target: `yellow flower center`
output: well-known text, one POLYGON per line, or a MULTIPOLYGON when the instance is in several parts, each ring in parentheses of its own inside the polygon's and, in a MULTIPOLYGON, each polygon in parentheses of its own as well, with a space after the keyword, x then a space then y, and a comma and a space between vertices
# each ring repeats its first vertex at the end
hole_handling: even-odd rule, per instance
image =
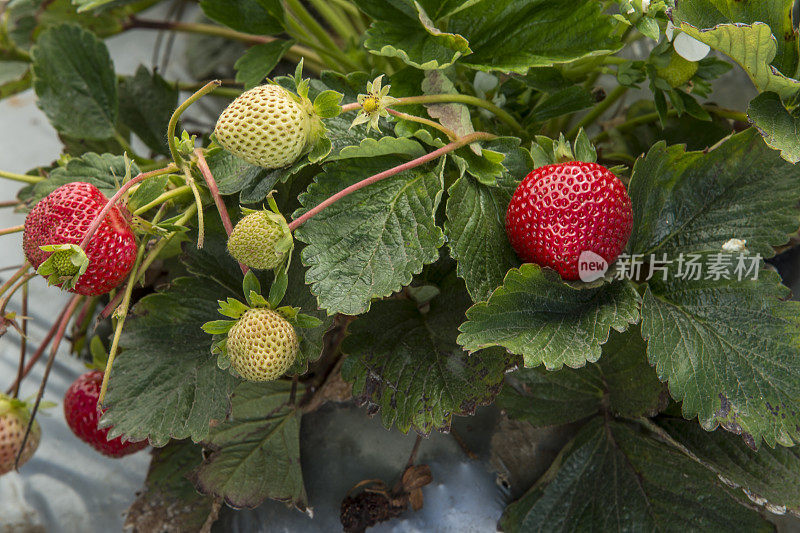
POLYGON ((362 105, 362 109, 367 113, 372 113, 377 110, 379 106, 378 99, 371 96, 364 100, 362 105))

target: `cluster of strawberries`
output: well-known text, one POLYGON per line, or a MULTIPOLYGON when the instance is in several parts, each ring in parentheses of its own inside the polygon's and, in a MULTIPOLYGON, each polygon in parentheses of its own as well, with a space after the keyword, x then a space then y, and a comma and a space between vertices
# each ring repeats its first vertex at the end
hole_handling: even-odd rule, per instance
MULTIPOLYGON (((632 223, 631 202, 623 183, 607 169, 594 163, 566 162, 537 168, 521 181, 507 209, 506 230, 511 244, 522 260, 555 269, 566 280, 577 280, 580 254, 592 252, 611 264, 623 250, 630 235, 632 223)), ((136 261, 137 247, 130 214, 124 206, 113 205, 96 187, 88 183, 75 182, 61 186, 35 205, 25 221, 23 244, 27 260, 53 283, 73 293, 92 296, 102 295, 119 286, 127 277, 136 261)), ((290 164, 308 149, 308 106, 295 95, 275 84, 246 91, 221 114, 215 132, 218 141, 231 152, 253 164, 273 168, 290 164)), ((226 348, 232 367, 242 379, 265 382, 280 378, 292 366, 299 351, 298 337, 290 321, 266 304, 236 315, 236 319, 226 329, 226 348)), ((233 258, 252 269, 275 269, 284 266, 293 244, 290 227, 279 213, 268 211, 249 212, 237 225, 229 237, 228 248, 233 258)), ((103 373, 95 370, 79 377, 69 389, 64 400, 65 417, 74 434, 109 457, 120 457, 145 448, 146 442, 123 442, 119 437, 108 440, 109 428, 98 429, 100 411, 98 399, 103 373)), ((23 437, 31 418, 25 402, 0 395, 0 475, 29 460, 38 445, 41 431, 34 421, 23 451, 23 437)))

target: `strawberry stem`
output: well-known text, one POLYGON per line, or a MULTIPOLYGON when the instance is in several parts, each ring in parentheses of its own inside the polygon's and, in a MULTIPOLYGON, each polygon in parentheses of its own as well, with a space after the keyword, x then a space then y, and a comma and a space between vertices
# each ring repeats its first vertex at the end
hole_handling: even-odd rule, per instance
POLYGON ((36 275, 35 271, 34 273, 27 273, 22 276, 17 282, 0 300, 0 319, 4 316, 6 307, 11 298, 22 286, 26 285, 28 281, 36 275))
POLYGON ((20 458, 23 453, 37 414, 40 403, 61 341, 64 335, 69 320, 83 296, 79 295, 75 295, 70 301, 66 308, 66 311, 59 322, 58 327, 48 360, 31 414, 26 429, 19 451, 15 460, 15 469, 18 468, 20 458))
MULTIPOLYGON (((219 192, 218 186, 205 158, 201 148, 198 148, 194 151, 197 158, 197 165, 205 181, 211 195, 215 203, 227 235, 230 236, 233 230, 233 226, 225 204, 219 192)), ((248 267, 239 261, 239 264, 243 274, 247 274, 248 267)))
MULTIPOLYGON (((506 124, 514 130, 518 134, 524 137, 528 135, 525 130, 513 116, 490 101, 473 96, 458 94, 433 94, 431 95, 425 95, 397 98, 392 107, 407 105, 445 103, 461 103, 478 107, 485 109, 495 114, 500 121, 506 124)), ((341 109, 342 113, 352 111, 357 111, 361 109, 361 104, 356 102, 343 105, 341 109)))
POLYGON ((386 111, 399 119, 418 123, 430 126, 440 131, 446 135, 450 141, 455 141, 459 136, 452 130, 435 121, 421 117, 400 112, 393 109, 387 108, 386 111))
POLYGON ((495 135, 483 132, 476 132, 460 138, 432 152, 410 161, 369 177, 346 188, 330 197, 292 221, 289 225, 289 229, 293 231, 308 220, 339 200, 364 187, 436 159, 441 156, 477 141, 495 139, 495 135))
POLYGON ((23 231, 24 229, 24 225, 17 225, 19 226, 15 226, 0 230, 0 236, 11 234, 23 231))
MULTIPOLYGON (((143 241, 138 248, 136 259, 130 274, 129 279, 124 292, 122 303, 118 308, 117 317, 114 334, 109 352, 98 399, 98 406, 102 407, 108 385, 111 370, 118 350, 120 337, 122 332, 129 309, 132 291, 137 281, 137 274, 143 258, 147 241, 143 241)), ((159 211, 154 219, 154 224, 160 217, 162 211, 159 211)))
MULTIPOLYGON (((131 16, 125 25, 126 29, 132 28, 175 31, 221 37, 254 45, 272 42, 278 38, 268 36, 254 35, 236 31, 222 26, 208 24, 177 21, 166 21, 145 19, 131 16)), ((310 61, 315 64, 311 69, 320 72, 325 64, 314 51, 300 45, 293 45, 285 57, 295 62, 303 58, 307 65, 310 61)))
POLYGON ((0 178, 3 178, 11 180, 30 184, 34 184, 44 180, 46 178, 34 176, 9 172, 0 170, 0 178))
MULTIPOLYGON (((32 368, 38 361, 55 335, 59 325, 65 318, 71 316, 66 314, 70 308, 71 300, 62 310, 57 319, 52 325, 50 329, 29 361, 25 365, 24 369, 18 372, 18 376, 16 380, 6 392, 6 394, 10 394, 19 388, 21 381, 28 375, 32 368)), ((72 298, 78 297, 78 295, 72 298)))
POLYGON ((184 167, 184 174, 188 185, 192 191, 197 209, 198 226, 197 249, 202 249, 204 242, 204 214, 202 202, 199 191, 188 167, 184 167))
POLYGON ((221 80, 213 80, 208 83, 199 89, 185 100, 173 113, 168 124, 168 129, 167 133, 170 152, 173 159, 178 168, 183 169, 185 162, 178 149, 175 136, 178 121, 183 112, 195 102, 203 96, 209 93, 221 85, 221 80))
POLYGON ((95 217, 80 244, 80 247, 85 250, 105 217, 112 208, 129 189, 138 183, 148 178, 171 173, 177 168, 175 164, 171 163, 166 167, 149 172, 140 174, 130 180, 122 186, 106 204, 97 216, 95 217))
POLYGON ((187 185, 183 185, 167 191, 163 193, 158 197, 149 203, 136 209, 133 214, 138 216, 146 212, 155 207, 159 206, 176 197, 181 196, 187 193, 191 193, 191 188, 187 185))
POLYGON ((28 297, 29 289, 27 284, 25 284, 22 289, 21 324, 22 331, 21 332, 20 353, 17 377, 14 385, 12 388, 12 398, 18 398, 19 390, 19 385, 23 377, 23 371, 25 363, 27 348, 28 314, 28 297))
POLYGON ((0 288, 0 295, 2 295, 21 277, 27 272, 30 267, 30 263, 26 261, 0 288))

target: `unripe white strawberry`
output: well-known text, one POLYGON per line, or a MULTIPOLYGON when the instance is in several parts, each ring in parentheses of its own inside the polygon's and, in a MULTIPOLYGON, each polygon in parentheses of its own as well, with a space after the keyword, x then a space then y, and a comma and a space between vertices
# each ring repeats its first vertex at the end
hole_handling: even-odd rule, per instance
POLYGON ((234 228, 227 242, 227 248, 232 257, 252 269, 275 269, 284 263, 292 248, 293 240, 287 223, 281 215, 271 211, 265 210, 250 213, 240 220, 234 228))
MULTIPOLYGON (((0 476, 13 470, 16 458, 20 450, 30 416, 27 406, 22 402, 0 394, 0 476)), ((35 420, 19 462, 19 466, 27 462, 34 454, 40 442, 41 428, 35 420)))
POLYGON ((227 333, 227 350, 232 368, 244 379, 250 381, 270 381, 281 377, 293 364, 299 352, 299 339, 293 326, 277 312, 267 308, 253 308, 246 311, 227 333))
POLYGON ((219 117, 215 129, 216 140, 227 150, 249 163, 271 169, 284 167, 296 161, 311 145, 315 120, 314 109, 308 98, 301 97, 278 85, 262 85, 246 91, 232 102, 219 117))

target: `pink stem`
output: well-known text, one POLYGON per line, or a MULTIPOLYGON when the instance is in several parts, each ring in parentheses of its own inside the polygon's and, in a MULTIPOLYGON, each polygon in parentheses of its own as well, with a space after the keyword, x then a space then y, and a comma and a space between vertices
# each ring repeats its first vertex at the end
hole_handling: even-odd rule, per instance
MULTIPOLYGON (((197 165, 204 179, 213 198, 221 218, 224 227, 228 236, 230 236, 233 230, 233 226, 226 207, 222 198, 219 192, 217 184, 208 165, 201 148, 198 148, 194 151, 197 158, 197 165)), ((248 267, 240 262, 239 265, 244 275, 248 272, 248 267)))
POLYGON ((63 337, 68 323, 78 304, 83 296, 75 294, 66 307, 66 312, 59 322, 58 329, 56 333, 55 339, 51 347, 51 353, 48 360, 31 414, 27 426, 25 434, 20 445, 19 451, 15 460, 15 469, 18 468, 19 459, 24 451, 28 439, 35 420, 36 415, 51 371, 58 348, 63 337))
POLYGON ((357 102, 353 102, 355 103, 346 104, 342 106, 341 107, 341 112, 343 113, 353 111, 361 108, 361 104, 357 102))
POLYGON ((6 393, 10 394, 19 387, 22 380, 26 377, 33 367, 38 361, 55 335, 59 326, 63 321, 68 320, 71 314, 70 310, 74 311, 73 302, 80 296, 76 295, 70 301, 62 310, 57 320, 53 324, 48 332, 31 358, 26 364, 24 369, 20 372, 16 381, 11 386, 6 393))
POLYGON ((20 226, 16 226, 7 228, 0 230, 0 236, 19 232, 24 230, 24 225, 18 225, 20 226))
POLYGON ((94 219, 80 244, 80 247, 85 251, 89 243, 107 214, 127 191, 136 184, 148 178, 165 174, 178 169, 172 162, 167 167, 149 172, 140 174, 130 180, 122 186, 106 204, 100 212, 94 219))
POLYGON ((330 197, 291 222, 288 227, 292 231, 326 208, 352 193, 362 188, 382 180, 426 163, 466 145, 482 140, 491 140, 496 136, 483 132, 476 132, 465 136, 425 155, 367 178, 346 188, 330 197))

